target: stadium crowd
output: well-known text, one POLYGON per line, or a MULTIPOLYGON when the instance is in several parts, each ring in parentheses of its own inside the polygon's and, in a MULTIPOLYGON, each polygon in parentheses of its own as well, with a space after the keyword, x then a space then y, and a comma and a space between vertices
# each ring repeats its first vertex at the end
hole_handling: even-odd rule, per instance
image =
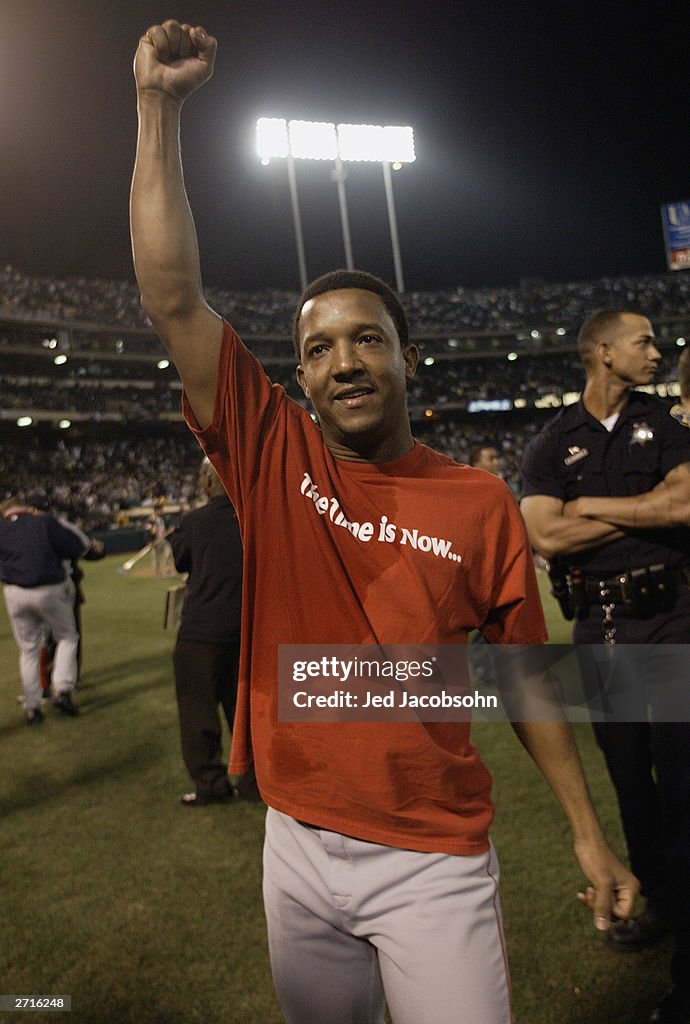
POLYGON ((29 442, 17 444, 0 440, 0 477, 12 491, 24 494, 31 504, 54 510, 89 532, 106 529, 127 519, 126 512, 134 508, 152 507, 161 502, 189 505, 195 495, 200 451, 193 440, 181 428, 174 437, 122 436, 119 440, 73 439, 44 440, 39 447, 29 442))
MULTIPOLYGON (((55 414, 81 422, 65 436, 47 432, 39 444, 17 431, 0 435, 0 476, 3 491, 19 489, 91 530, 109 528, 128 510, 161 502, 185 505, 194 494, 198 449, 180 422, 180 386, 174 367, 159 361, 163 351, 141 311, 137 289, 129 282, 79 279, 68 281, 31 277, 8 265, 0 270, 0 416, 9 421, 21 414, 55 414), (59 325, 74 324, 71 344, 59 325), (45 339, 45 327, 55 330, 55 342, 45 339), (67 358, 55 366, 55 348, 67 358), (145 424, 156 424, 147 434, 145 424)), ((579 390, 583 377, 572 334, 581 318, 595 306, 638 306, 675 324, 690 316, 690 278, 680 273, 602 279, 591 283, 524 282, 519 288, 487 288, 405 294, 403 300, 414 334, 421 335, 421 361, 408 395, 417 438, 462 462, 476 444, 496 444, 501 454, 501 473, 518 494, 520 454, 549 412, 550 398, 579 390), (498 402, 523 404, 524 414, 473 410, 471 403, 498 402), (550 337, 529 328, 536 323, 553 327, 550 337), (490 332, 506 332, 500 347, 490 332), (517 351, 509 351, 512 331, 517 351)), ((283 385, 295 400, 305 401, 296 383, 289 327, 296 295, 275 290, 249 295, 210 289, 209 298, 252 344, 272 380, 283 385)), ((675 380, 675 334, 672 330, 659 380, 675 380)))
MULTIPOLYGON (((603 278, 588 282, 548 283, 527 280, 517 287, 457 289, 432 292, 411 292, 402 297, 412 335, 428 333, 446 335, 450 332, 521 330, 537 322, 556 326, 577 324, 595 307, 641 307, 653 318, 690 313, 690 282, 687 275, 667 273, 603 278)), ((143 329, 149 325, 140 305, 138 289, 132 282, 79 278, 67 281, 30 276, 9 265, 0 270, 1 313, 8 317, 42 320, 50 322, 77 321, 143 329)), ((269 290, 251 295, 218 288, 207 288, 210 304, 229 320, 242 336, 267 335, 285 336, 297 298, 297 293, 269 290)))
MULTIPOLYGON (((172 367, 162 372, 144 364, 112 363, 95 364, 83 361, 76 354, 59 369, 44 361, 31 373, 22 356, 12 356, 0 378, 3 410, 48 410, 87 413, 94 417, 139 420, 180 413, 180 384, 172 367)), ((518 357, 515 353, 512 361, 502 357, 435 359, 421 362, 409 390, 410 408, 451 408, 466 409, 471 402, 520 399, 529 406, 537 404, 547 395, 562 396, 581 388, 582 376, 575 352, 571 351, 518 357)), ((303 403, 304 399, 295 379, 293 358, 267 364, 266 371, 273 381, 282 385, 296 401, 303 403)), ((674 353, 664 361, 657 380, 669 382, 677 379, 674 353)))
MULTIPOLYGON (((10 441, 0 436, 0 477, 4 489, 21 492, 38 505, 54 509, 89 532, 107 529, 126 520, 128 510, 150 507, 162 502, 171 505, 190 505, 195 495, 199 460, 199 447, 181 424, 173 424, 166 435, 153 437, 138 432, 136 436, 124 435, 117 440, 66 437, 42 438, 40 446, 23 435, 10 441)), ((478 444, 495 443, 502 453, 502 474, 515 490, 519 486, 519 453, 538 427, 530 422, 507 429, 501 425, 499 441, 487 432, 488 426, 448 421, 430 422, 417 423, 416 435, 420 440, 461 461, 466 461, 472 448, 478 444)))

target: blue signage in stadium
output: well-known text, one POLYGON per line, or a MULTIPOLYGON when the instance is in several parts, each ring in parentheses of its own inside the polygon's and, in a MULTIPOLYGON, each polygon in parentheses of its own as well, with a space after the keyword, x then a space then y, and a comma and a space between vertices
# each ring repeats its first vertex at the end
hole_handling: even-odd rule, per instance
POLYGON ((661 209, 668 270, 675 270, 690 269, 690 201, 681 201, 662 205, 661 209))

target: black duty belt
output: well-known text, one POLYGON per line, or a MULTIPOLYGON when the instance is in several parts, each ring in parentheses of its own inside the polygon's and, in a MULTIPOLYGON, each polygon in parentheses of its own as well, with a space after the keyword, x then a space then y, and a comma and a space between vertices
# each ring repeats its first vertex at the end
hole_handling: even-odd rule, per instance
POLYGON ((594 605, 601 608, 614 607, 618 615, 647 618, 656 614, 670 611, 674 607, 680 591, 689 587, 688 567, 671 569, 659 564, 629 570, 604 578, 582 572, 576 569, 571 570, 569 587, 576 617, 583 617, 594 605))
MULTIPOLYGON (((626 606, 661 598, 675 596, 680 588, 690 586, 687 573, 684 569, 668 569, 663 565, 654 565, 621 572, 611 577, 603 579, 594 575, 582 574, 581 578, 584 595, 588 603, 601 605, 611 603, 626 606)), ((577 586, 577 574, 574 574, 574 582, 577 586)))
POLYGON ((647 618, 657 613, 672 610, 681 591, 690 589, 690 566, 671 568, 660 564, 622 571, 607 577, 587 573, 578 567, 571 567, 567 572, 560 574, 551 573, 552 591, 567 619, 585 618, 593 607, 615 609, 615 614, 630 617, 647 618))

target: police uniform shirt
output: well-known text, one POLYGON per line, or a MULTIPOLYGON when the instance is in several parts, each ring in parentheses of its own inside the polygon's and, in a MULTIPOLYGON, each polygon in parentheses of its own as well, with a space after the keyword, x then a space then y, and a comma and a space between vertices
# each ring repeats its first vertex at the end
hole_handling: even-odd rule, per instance
MULTIPOLYGON (((568 502, 582 496, 617 497, 638 495, 652 490, 675 466, 690 461, 690 433, 670 415, 669 407, 661 400, 633 390, 611 433, 586 410, 582 401, 564 409, 546 425, 525 450, 522 467, 523 496, 546 495, 568 502)), ((578 553, 577 562, 584 572, 604 576, 641 567, 660 564, 673 568, 690 561, 690 530, 680 527, 625 531, 627 536, 578 553)))

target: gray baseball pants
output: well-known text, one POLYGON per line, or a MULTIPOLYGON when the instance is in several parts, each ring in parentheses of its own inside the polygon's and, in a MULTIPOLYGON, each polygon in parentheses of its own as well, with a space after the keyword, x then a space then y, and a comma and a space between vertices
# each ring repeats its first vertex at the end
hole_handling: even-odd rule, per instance
POLYGON ((415 852, 388 847, 307 826, 271 808, 267 815, 264 855, 264 896, 273 978, 287 1024, 383 1024, 386 1002, 394 1024, 508 1024, 512 1021, 508 971, 498 893, 498 864, 493 847, 483 855, 467 856, 415 852))
POLYGON ((53 689, 56 696, 71 692, 75 685, 77 677, 77 654, 79 637, 76 627, 70 589, 66 582, 33 587, 22 587, 7 583, 4 588, 6 606, 13 633, 20 651, 19 663, 25 710, 30 711, 39 707, 42 695, 40 676, 40 651, 46 640, 46 634, 49 629, 56 642, 56 648, 52 678, 53 689))

